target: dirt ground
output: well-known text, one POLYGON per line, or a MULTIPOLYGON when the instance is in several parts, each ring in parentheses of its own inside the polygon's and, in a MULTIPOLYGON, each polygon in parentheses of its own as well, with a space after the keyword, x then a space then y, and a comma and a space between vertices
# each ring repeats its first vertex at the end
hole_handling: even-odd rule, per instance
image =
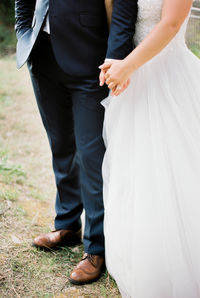
POLYGON ((120 297, 114 281, 105 273, 98 282, 82 287, 71 286, 67 280, 68 274, 80 258, 83 252, 83 247, 79 246, 72 248, 64 248, 59 251, 45 252, 37 250, 31 247, 32 240, 36 235, 53 229, 55 185, 51 167, 51 157, 46 135, 42 125, 36 105, 28 73, 26 67, 17 72, 15 65, 15 56, 0 60, 0 297, 54 297, 58 298, 67 297, 120 297))

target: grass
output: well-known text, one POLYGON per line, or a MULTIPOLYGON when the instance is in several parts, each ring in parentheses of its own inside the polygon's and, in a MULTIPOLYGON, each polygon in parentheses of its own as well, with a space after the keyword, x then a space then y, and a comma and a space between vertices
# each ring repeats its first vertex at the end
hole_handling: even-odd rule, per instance
POLYGON ((109 277, 107 273, 104 273, 100 280, 94 284, 79 288, 72 286, 68 283, 67 279, 72 269, 80 259, 83 253, 83 245, 72 248, 64 247, 57 251, 46 252, 35 249, 31 247, 31 242, 34 234, 48 231, 47 227, 37 221, 35 222, 33 217, 20 198, 25 190, 31 198, 28 202, 30 208, 34 209, 33 200, 39 201, 39 208, 45 202, 44 197, 37 190, 33 190, 32 186, 26 186, 26 178, 23 185, 19 187, 16 181, 16 175, 24 176, 24 172, 14 165, 11 167, 4 164, 0 173, 0 179, 5 182, 1 185, 5 188, 0 190, 0 217, 1 221, 0 244, 0 297, 87 297, 119 297, 115 282, 109 277), (5 174, 7 179, 4 179, 5 174))
MULTIPOLYGON (((20 165, 16 165, 11 163, 8 158, 8 151, 4 149, 5 150, 1 150, 0 148, 0 181, 4 182, 6 184, 10 184, 14 183, 23 184, 25 177, 26 179, 26 174, 25 172, 20 165)), ((1 193, 0 191, 0 195, 1 197, 1 193)))
POLYGON ((0 151, 0 176, 2 180, 4 183, 9 184, 15 182, 21 185, 26 177, 26 174, 20 165, 14 165, 10 163, 9 164, 8 157, 4 155, 4 151, 0 151), (4 156, 1 156, 2 155, 4 156))
POLYGON ((33 198, 40 201, 45 201, 45 199, 42 193, 37 189, 31 188, 30 186, 30 190, 29 195, 33 198))
POLYGON ((19 193, 14 189, 15 190, 10 189, 6 190, 0 190, 0 200, 15 201, 16 201, 17 197, 18 199, 19 193))

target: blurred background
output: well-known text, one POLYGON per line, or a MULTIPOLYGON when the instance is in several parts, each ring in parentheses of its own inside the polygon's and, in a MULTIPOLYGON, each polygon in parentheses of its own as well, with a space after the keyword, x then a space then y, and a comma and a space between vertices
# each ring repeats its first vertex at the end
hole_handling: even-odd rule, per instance
POLYGON ((15 52, 15 46, 16 40, 14 30, 14 21, 15 23, 14 16, 14 0, 0 0, 0 55, 2 56, 10 54, 15 52))
POLYGON ((200 0, 195 0, 193 6, 188 26, 186 37, 187 44, 190 49, 199 57, 200 57, 200 0))

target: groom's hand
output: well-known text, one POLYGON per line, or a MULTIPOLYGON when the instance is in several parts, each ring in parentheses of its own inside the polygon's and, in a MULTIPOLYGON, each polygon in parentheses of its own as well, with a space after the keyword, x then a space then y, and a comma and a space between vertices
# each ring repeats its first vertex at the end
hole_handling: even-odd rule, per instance
POLYGON ((105 77, 106 73, 104 69, 102 69, 100 73, 99 78, 100 86, 103 86, 105 83, 105 77))
POLYGON ((111 63, 117 60, 115 59, 105 59, 105 61, 103 65, 105 65, 105 67, 101 69, 101 71, 99 77, 100 86, 103 86, 104 85, 106 80, 105 77, 106 73, 111 66, 113 64, 111 63), (107 68, 106 66, 107 64, 107 68))

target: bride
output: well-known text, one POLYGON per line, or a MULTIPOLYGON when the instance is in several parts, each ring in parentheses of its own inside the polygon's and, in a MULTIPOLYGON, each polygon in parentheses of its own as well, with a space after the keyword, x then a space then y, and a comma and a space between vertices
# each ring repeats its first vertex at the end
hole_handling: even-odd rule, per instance
POLYGON ((103 165, 105 216, 106 261, 108 270, 115 279, 123 297, 142 298, 200 298, 200 292, 200 61, 187 49, 184 38, 192 0, 138 0, 138 17, 135 37, 136 49, 123 60, 105 62, 100 68, 106 72, 106 82, 114 95, 102 102, 105 107, 104 138, 107 149, 103 165), (122 93, 124 83, 131 77, 131 82, 127 89, 122 93))

